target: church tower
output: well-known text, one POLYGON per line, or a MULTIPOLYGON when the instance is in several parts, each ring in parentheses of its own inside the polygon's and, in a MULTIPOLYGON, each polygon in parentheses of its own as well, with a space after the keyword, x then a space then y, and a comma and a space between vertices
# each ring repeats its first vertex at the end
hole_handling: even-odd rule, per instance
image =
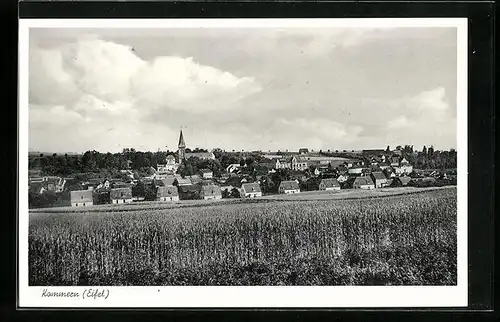
POLYGON ((185 142, 183 136, 182 130, 181 128, 180 134, 178 146, 178 159, 180 164, 185 158, 185 149, 186 147, 185 142))

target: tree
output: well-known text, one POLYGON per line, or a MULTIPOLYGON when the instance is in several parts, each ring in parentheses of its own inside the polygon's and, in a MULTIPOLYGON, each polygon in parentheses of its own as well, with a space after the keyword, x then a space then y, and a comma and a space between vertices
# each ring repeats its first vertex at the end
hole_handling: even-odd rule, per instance
POLYGON ((386 149, 386 152, 390 152, 390 146, 388 145, 386 149))

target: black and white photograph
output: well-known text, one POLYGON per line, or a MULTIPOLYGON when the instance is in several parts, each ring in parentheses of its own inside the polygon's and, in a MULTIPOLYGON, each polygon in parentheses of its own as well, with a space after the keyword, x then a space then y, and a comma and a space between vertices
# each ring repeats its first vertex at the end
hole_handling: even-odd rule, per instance
POLYGON ((20 152, 19 200, 20 292, 31 304, 72 306, 120 306, 120 299, 132 291, 138 296, 128 300, 142 306, 315 306, 400 306, 421 305, 458 306, 467 304, 467 163, 467 105, 466 60, 467 30, 466 19, 269 19, 256 22, 252 19, 100 20, 41 20, 20 22, 20 152), (96 300, 90 304, 78 302, 81 291, 96 300))

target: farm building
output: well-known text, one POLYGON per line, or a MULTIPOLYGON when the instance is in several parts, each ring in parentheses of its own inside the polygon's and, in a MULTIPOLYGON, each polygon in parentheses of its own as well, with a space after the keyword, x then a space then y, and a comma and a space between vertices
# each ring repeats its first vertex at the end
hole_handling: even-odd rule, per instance
POLYGON ((219 186, 215 185, 206 185, 201 187, 201 195, 202 199, 207 200, 216 199, 220 199, 222 198, 222 194, 221 189, 219 186))
POLYGON ((387 179, 385 175, 381 172, 372 172, 371 174, 371 178, 373 181, 375 185, 375 188, 379 188, 384 187, 387 185, 387 179))
POLYGON ((298 193, 300 192, 300 188, 298 183, 295 181, 282 181, 279 186, 278 191, 281 194, 291 194, 298 193))
POLYGON ((299 150, 299 154, 308 154, 309 152, 308 148, 300 148, 299 150))
POLYGON ((340 185, 336 178, 329 178, 327 179, 322 179, 320 183, 319 184, 319 190, 325 190, 329 191, 336 190, 340 190, 340 185))
POLYGON ((177 187, 171 185, 169 186, 162 186, 157 188, 157 200, 160 201, 179 201, 179 195, 177 187))
POLYGON ((208 169, 201 169, 200 172, 202 176, 203 179, 212 179, 213 177, 213 171, 208 169))
POLYGON ((353 177, 349 178, 347 182, 347 186, 348 188, 357 189, 371 189, 375 188, 375 185, 371 177, 367 176, 364 176, 360 177, 353 177))
POLYGON ((400 176, 402 177, 396 177, 392 179, 392 181, 391 186, 398 187, 403 186, 407 186, 410 182, 412 180, 410 177, 404 176, 400 176))
POLYGON ((242 196, 245 197, 249 198, 260 197, 262 196, 262 192, 259 184, 257 183, 243 183, 242 186, 241 193, 242 191, 242 196))
POLYGON ((131 188, 112 188, 110 191, 110 202, 113 204, 129 203, 133 202, 132 192, 131 188))
POLYGON ((70 191, 70 202, 72 207, 83 207, 92 206, 93 204, 93 192, 90 190, 77 190, 75 191, 70 191))

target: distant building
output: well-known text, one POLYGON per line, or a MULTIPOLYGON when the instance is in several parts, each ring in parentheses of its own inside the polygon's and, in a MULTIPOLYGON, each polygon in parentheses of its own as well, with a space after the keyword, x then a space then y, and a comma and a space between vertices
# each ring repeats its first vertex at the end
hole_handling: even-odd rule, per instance
POLYGON ((300 192, 300 188, 298 183, 296 182, 298 181, 282 181, 279 186, 278 191, 281 194, 293 194, 298 193, 300 192))
POLYGON ((308 163, 300 159, 295 156, 293 156, 291 160, 291 169, 297 171, 303 171, 307 169, 308 167, 308 163))
POLYGON ((394 168, 396 174, 398 175, 405 174, 411 174, 409 173, 413 172, 413 166, 404 158, 399 162, 399 166, 395 167, 394 168))
POLYGON ((324 190, 329 191, 340 190, 341 188, 339 183, 336 178, 330 178, 326 179, 322 179, 319 184, 319 190, 324 190))
POLYGON ((185 186, 192 185, 192 183, 190 179, 188 178, 176 178, 175 183, 177 184, 175 185, 181 186, 185 186))
POLYGON ((309 153, 309 152, 308 148, 300 148, 299 150, 299 154, 305 154, 309 153))
POLYGON ((110 202, 113 204, 129 203, 133 202, 132 192, 131 188, 112 188, 110 191, 110 202))
POLYGON ((160 201, 179 201, 179 195, 177 187, 170 185, 168 186, 161 186, 157 188, 157 200, 160 201))
POLYGON ((217 199, 221 199, 222 198, 222 194, 221 189, 219 186, 215 185, 206 185, 201 187, 201 198, 205 200, 217 199))
POLYGON ((348 174, 353 175, 359 175, 363 173, 363 169, 365 169, 361 166, 353 166, 348 168, 348 174))
POLYGON ((387 185, 387 177, 381 172, 372 172, 371 174, 371 178, 373 181, 375 185, 375 188, 379 188, 384 187, 387 185))
POLYGON ((242 191, 241 195, 244 197, 249 198, 261 197, 262 195, 261 189, 259 184, 257 183, 246 183, 242 184, 241 193, 242 191))
POLYGON ((85 207, 92 206, 93 204, 93 192, 90 190, 77 190, 75 191, 70 191, 70 202, 72 207, 85 207))
POLYGON ((371 177, 367 176, 363 176, 361 177, 353 177, 349 178, 347 182, 347 186, 352 189, 371 189, 375 188, 375 185, 371 177))
POLYGON ((203 179, 212 179, 213 177, 213 171, 208 169, 201 169, 200 172, 202 176, 203 179))

